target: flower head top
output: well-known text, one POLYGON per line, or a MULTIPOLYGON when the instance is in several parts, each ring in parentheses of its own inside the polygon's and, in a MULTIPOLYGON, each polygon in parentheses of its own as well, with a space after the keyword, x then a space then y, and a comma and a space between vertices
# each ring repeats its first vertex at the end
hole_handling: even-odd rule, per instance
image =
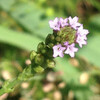
POLYGON ((63 54, 68 54, 72 57, 74 57, 76 51, 77 53, 78 49, 78 48, 75 47, 75 44, 78 44, 82 49, 82 46, 87 44, 87 37, 86 37, 89 32, 87 29, 83 29, 83 25, 82 24, 78 22, 78 17, 76 16, 73 18, 71 17, 63 19, 64 18, 56 18, 53 20, 49 21, 50 28, 54 29, 53 30, 54 40, 52 40, 50 41, 53 46, 52 45, 53 49, 53 57, 57 57, 58 56, 62 57, 65 55, 63 54))
POLYGON ((68 19, 66 18, 67 19, 60 18, 60 23, 61 27, 67 26, 68 24, 68 19))
POLYGON ((50 28, 54 29, 55 30, 60 30, 60 23, 58 18, 56 18, 52 21, 51 19, 49 22, 50 28))
POLYGON ((78 21, 78 17, 75 16, 74 18, 69 17, 68 20, 69 18, 69 24, 72 28, 76 29, 81 25, 78 21))
POLYGON ((58 56, 63 57, 64 56, 63 51, 67 48, 61 46, 63 45, 59 44, 59 45, 55 45, 53 48, 54 52, 53 57, 57 57, 58 56))
POLYGON ((70 45, 66 45, 66 44, 65 42, 66 49, 64 53, 67 54, 68 54, 72 57, 74 57, 75 54, 74 53, 78 51, 78 48, 75 47, 75 43, 73 43, 70 45))

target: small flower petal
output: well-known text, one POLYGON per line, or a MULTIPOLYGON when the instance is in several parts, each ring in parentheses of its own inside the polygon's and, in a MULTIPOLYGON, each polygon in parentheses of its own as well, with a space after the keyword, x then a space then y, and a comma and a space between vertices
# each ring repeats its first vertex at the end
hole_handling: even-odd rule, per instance
POLYGON ((86 29, 83 29, 83 25, 81 25, 77 30, 77 34, 84 35, 86 35, 90 32, 86 29))
POLYGON ((64 46, 63 48, 61 44, 58 45, 55 45, 53 48, 53 57, 57 57, 58 56, 63 57, 64 55, 64 53, 63 53, 66 48, 64 46))
POLYGON ((69 43, 67 41, 63 44, 67 47, 69 43))
POLYGON ((55 20, 50 20, 49 22, 50 28, 52 28, 54 30, 60 30, 60 23, 58 18, 53 19, 55 20))
POLYGON ((81 27, 81 25, 78 21, 78 17, 75 16, 74 18, 70 17, 69 18, 69 25, 76 30, 80 25, 81 27))
POLYGON ((61 18, 60 19, 60 23, 61 27, 67 26, 68 24, 68 18, 65 19, 61 18))
POLYGON ((76 41, 79 45, 82 49, 82 45, 86 45, 87 43, 84 37, 80 35, 78 35, 76 39, 76 41))
POLYGON ((67 54, 68 54, 72 57, 76 56, 75 55, 74 53, 78 51, 78 48, 76 48, 74 43, 72 44, 67 46, 67 48, 64 53, 67 54))

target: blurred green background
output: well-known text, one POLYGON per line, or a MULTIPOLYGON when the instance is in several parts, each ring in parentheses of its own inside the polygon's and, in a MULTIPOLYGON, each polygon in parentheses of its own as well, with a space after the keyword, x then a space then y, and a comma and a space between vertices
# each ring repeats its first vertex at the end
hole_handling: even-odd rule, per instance
POLYGON ((49 27, 48 21, 55 18, 56 17, 61 17, 65 18, 69 16, 73 16, 71 17, 77 16, 79 17, 79 21, 84 24, 84 28, 89 29, 90 33, 88 36, 88 45, 83 47, 82 50, 80 47, 79 51, 73 59, 66 56, 63 58, 57 58, 56 61, 56 67, 53 69, 47 69, 46 72, 41 75, 39 75, 32 79, 17 85, 13 93, 7 94, 7 93, 0 97, 0 100, 100 100, 100 0, 0 0, 0 88, 5 80, 6 80, 15 78, 30 62, 29 57, 29 52, 32 50, 36 50, 37 45, 40 41, 44 41, 45 37, 50 33, 52 33, 52 31, 49 27))

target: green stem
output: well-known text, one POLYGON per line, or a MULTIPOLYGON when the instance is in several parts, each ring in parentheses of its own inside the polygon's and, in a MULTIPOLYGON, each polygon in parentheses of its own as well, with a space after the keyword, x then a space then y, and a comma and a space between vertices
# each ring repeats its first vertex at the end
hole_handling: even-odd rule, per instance
POLYGON ((6 93, 4 89, 2 89, 4 88, 0 89, 0 96, 4 94, 5 93, 6 93))
POLYGON ((34 71, 33 73, 32 70, 31 66, 29 66, 25 68, 22 73, 18 75, 18 77, 10 81, 9 80, 4 82, 4 83, 1 89, 0 90, 0 96, 4 94, 5 93, 9 93, 14 91, 14 88, 15 86, 23 81, 25 81, 34 76, 33 75, 34 71))
POLYGON ((18 79, 13 79, 15 80, 7 81, 5 82, 2 89, 0 89, 0 96, 4 94, 4 93, 8 93, 13 91, 14 90, 14 86, 20 82, 18 79))

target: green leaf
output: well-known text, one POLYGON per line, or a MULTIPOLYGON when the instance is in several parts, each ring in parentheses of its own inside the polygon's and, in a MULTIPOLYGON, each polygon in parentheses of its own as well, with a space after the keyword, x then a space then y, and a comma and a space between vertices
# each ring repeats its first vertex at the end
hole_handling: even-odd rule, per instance
POLYGON ((87 85, 87 87, 83 86, 79 87, 80 86, 75 87, 78 89, 74 90, 75 96, 77 99, 78 100, 90 100, 88 99, 92 96, 90 95, 94 95, 93 94, 89 88, 87 85))
POLYGON ((8 11, 15 2, 17 0, 0 0, 0 7, 7 11, 8 11))
POLYGON ((23 71, 23 72, 18 75, 18 77, 10 81, 10 80, 5 81, 1 89, 0 90, 0 96, 4 94, 5 93, 9 93, 14 91, 15 86, 23 81, 29 80, 30 78, 34 77, 34 73, 32 71, 32 67, 31 66, 27 66, 23 71))
POLYGON ((20 1, 17 1, 20 3, 15 3, 14 5, 14 1, 16 0, 6 0, 8 1, 4 0, 0 0, 0 4, 1 8, 7 12, 8 14, 9 12, 9 15, 21 25, 23 25, 21 26, 25 28, 25 31, 26 29, 29 33, 30 32, 43 38, 44 38, 48 35, 46 34, 52 32, 52 31, 49 27, 48 21, 51 19, 53 18, 51 18, 46 16, 46 14, 45 10, 44 10, 40 8, 35 4, 32 2, 25 3, 20 1))
POLYGON ((88 27, 91 35, 91 33, 94 34, 100 34, 99 31, 100 33, 100 14, 96 14, 98 15, 95 15, 90 18, 88 27))
POLYGON ((99 0, 89 0, 90 3, 99 10, 100 10, 100 4, 99 0))
POLYGON ((40 36, 44 38, 46 37, 48 33, 52 32, 52 31, 49 27, 48 20, 49 22, 50 18, 46 17, 45 12, 38 8, 34 3, 29 3, 27 4, 23 3, 25 4, 21 4, 14 6, 10 12, 11 16, 19 23, 28 31, 34 33, 32 34, 36 33, 35 34, 40 36))
POLYGON ((38 44, 41 40, 37 37, 36 36, 28 35, 26 32, 26 34, 18 32, 12 31, 3 27, 0 26, 0 42, 6 43, 20 48, 23 49, 28 50, 29 51, 34 49, 35 51, 36 49, 38 44))

